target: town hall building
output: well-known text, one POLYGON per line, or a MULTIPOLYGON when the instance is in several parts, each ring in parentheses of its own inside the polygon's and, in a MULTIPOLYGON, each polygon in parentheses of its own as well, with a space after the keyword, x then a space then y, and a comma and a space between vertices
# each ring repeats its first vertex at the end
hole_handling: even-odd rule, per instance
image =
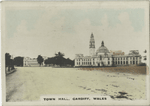
POLYGON ((95 49, 95 42, 93 33, 92 33, 90 38, 89 47, 89 56, 85 56, 82 54, 76 54, 75 61, 75 66, 113 66, 130 65, 136 65, 141 63, 141 55, 140 55, 138 50, 132 50, 128 53, 130 54, 125 55, 124 52, 120 51, 121 50, 117 51, 113 52, 114 51, 109 51, 105 45, 104 46, 104 41, 102 41, 101 45, 97 50, 96 52, 95 49))

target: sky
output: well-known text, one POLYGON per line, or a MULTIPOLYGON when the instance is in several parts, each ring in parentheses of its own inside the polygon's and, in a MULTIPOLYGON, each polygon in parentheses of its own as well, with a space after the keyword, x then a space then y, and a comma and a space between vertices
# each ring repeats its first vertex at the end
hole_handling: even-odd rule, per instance
POLYGON ((15 8, 7 9, 5 15, 6 30, 5 35, 5 52, 7 52, 14 56, 35 57, 39 55, 50 57, 53 57, 55 53, 60 52, 64 53, 66 58, 74 59, 76 54, 82 54, 85 56, 89 56, 89 41, 92 32, 95 40, 95 51, 101 46, 101 42, 104 41, 104 45, 110 50, 121 50, 127 54, 128 54, 130 50, 139 50, 141 55, 145 55, 144 50, 148 48, 148 41, 147 43, 148 36, 146 32, 145 10, 142 8, 104 8, 97 6, 92 5, 91 7, 87 6, 83 8, 80 6, 71 6, 71 5, 64 8, 63 6, 49 6, 45 8, 27 8, 25 9, 21 7, 18 9, 15 8))

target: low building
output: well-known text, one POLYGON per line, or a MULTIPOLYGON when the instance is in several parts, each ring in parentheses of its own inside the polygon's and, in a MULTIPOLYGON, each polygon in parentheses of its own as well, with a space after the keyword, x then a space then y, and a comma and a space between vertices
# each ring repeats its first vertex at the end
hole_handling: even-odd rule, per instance
MULTIPOLYGON (((36 66, 34 67, 39 66, 39 63, 37 62, 37 58, 35 58, 25 57, 23 60, 23 66, 33 67, 36 66)), ((46 59, 49 57, 43 56, 44 61, 46 59)), ((43 65, 44 66, 45 65, 43 60, 42 66, 43 65)))
POLYGON ((112 66, 117 65, 115 66, 124 65, 136 65, 140 63, 141 63, 141 56, 138 51, 139 50, 131 50, 128 55, 124 55, 126 54, 120 50, 115 52, 109 51, 106 46, 105 47, 103 40, 101 44, 101 45, 97 50, 95 53, 95 43, 94 36, 95 35, 91 34, 89 47, 89 56, 85 56, 82 54, 76 54, 75 59, 75 66, 112 66))
POLYGON ((37 63, 37 58, 35 58, 25 57, 23 60, 23 66, 30 66, 28 67, 33 66, 39 66, 38 61, 37 63))

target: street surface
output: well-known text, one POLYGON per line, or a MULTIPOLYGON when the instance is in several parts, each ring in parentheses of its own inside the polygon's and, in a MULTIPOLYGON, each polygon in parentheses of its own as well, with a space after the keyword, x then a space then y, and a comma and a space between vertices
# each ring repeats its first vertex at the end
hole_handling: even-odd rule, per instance
POLYGON ((16 67, 17 71, 6 76, 6 100, 7 102, 32 101, 38 101, 40 100, 40 96, 44 95, 57 94, 95 94, 106 95, 110 96, 113 100, 122 99, 134 100, 139 99, 146 99, 146 90, 145 92, 146 86, 145 88, 146 82, 146 75, 136 75, 127 73, 123 73, 113 72, 111 73, 98 70, 91 71, 83 70, 79 70, 76 68, 61 68, 41 67, 16 67), (126 94, 122 96, 121 97, 119 92, 125 92, 126 94))

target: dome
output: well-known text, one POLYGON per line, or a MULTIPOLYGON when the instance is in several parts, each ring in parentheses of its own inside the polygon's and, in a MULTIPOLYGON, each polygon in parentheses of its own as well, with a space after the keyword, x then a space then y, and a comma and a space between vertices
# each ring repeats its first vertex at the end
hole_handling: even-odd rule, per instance
POLYGON ((100 46, 96 52, 96 54, 101 53, 110 53, 108 49, 104 46, 104 42, 102 40, 101 48, 100 46))

